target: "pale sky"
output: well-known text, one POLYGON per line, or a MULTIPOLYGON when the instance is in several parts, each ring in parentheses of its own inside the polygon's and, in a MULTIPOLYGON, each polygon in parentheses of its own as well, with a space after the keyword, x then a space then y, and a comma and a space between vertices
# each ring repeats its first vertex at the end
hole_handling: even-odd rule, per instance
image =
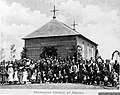
POLYGON ((71 23, 72 23, 74 19, 78 25, 76 26, 76 30, 82 34, 98 44, 98 49, 100 53, 100 55, 104 58, 111 58, 111 55, 113 51, 118 50, 120 51, 120 0, 0 0, 1 11, 0 28, 1 43, 0 48, 5 48, 6 59, 9 55, 10 44, 15 44, 17 49, 16 58, 20 58, 20 53, 22 50, 23 45, 24 47, 24 42, 21 38, 37 29, 51 20, 53 15, 53 14, 49 11, 53 9, 53 5, 56 5, 56 7, 59 11, 57 13, 57 20, 58 20, 66 24, 71 27, 71 23))

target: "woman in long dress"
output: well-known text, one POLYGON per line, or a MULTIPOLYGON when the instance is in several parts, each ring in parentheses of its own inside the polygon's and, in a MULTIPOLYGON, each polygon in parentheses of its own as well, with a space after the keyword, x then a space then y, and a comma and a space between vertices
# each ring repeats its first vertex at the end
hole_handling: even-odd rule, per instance
POLYGON ((17 84, 19 80, 18 77, 18 72, 17 68, 15 68, 14 75, 14 84, 17 84))
POLYGON ((23 80, 22 80, 24 83, 25 85, 27 81, 28 74, 27 70, 24 68, 23 75, 23 80))
POLYGON ((12 84, 13 82, 13 77, 14 71, 12 65, 11 63, 8 68, 8 76, 9 74, 8 79, 9 84, 12 84))

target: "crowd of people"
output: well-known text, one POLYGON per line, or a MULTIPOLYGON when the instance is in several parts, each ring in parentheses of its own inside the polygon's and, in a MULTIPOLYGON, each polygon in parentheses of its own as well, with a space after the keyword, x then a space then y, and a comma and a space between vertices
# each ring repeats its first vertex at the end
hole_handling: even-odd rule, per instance
POLYGON ((80 59, 82 60, 75 61, 75 59, 73 56, 72 58, 68 56, 66 59, 62 59, 61 57, 57 58, 58 57, 51 57, 41 58, 40 60, 36 61, 25 58, 20 60, 10 61, 7 62, 3 61, 0 64, 0 83, 3 85, 9 84, 10 85, 20 84, 33 83, 73 83, 81 83, 89 85, 93 85, 95 84, 99 85, 103 85, 107 86, 111 84, 113 86, 117 86, 119 82, 119 64, 116 59, 114 63, 109 62, 111 61, 109 60, 98 60, 96 61, 91 58, 90 60, 86 60, 80 59))

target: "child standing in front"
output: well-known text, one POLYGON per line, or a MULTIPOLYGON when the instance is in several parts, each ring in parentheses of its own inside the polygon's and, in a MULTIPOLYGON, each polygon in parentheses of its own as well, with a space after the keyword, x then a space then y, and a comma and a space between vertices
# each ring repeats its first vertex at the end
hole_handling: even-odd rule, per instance
POLYGON ((19 84, 22 84, 23 77, 23 73, 22 68, 19 68, 18 76, 19 80, 19 84))
POLYGON ((37 69, 34 69, 33 74, 31 78, 31 83, 35 83, 36 81, 37 73, 37 69))
POLYGON ((27 82, 28 73, 26 69, 27 68, 24 68, 23 75, 23 83, 26 84, 27 82))

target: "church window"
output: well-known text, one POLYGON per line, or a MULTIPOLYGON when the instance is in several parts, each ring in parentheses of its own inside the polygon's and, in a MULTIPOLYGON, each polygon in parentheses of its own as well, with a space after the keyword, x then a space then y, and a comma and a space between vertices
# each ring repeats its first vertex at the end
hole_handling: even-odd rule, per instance
POLYGON ((85 51, 85 46, 83 41, 82 46, 82 56, 84 59, 85 55, 85 53, 84 55, 85 51))
POLYGON ((92 49, 89 45, 89 60, 92 56, 92 49))
POLYGON ((94 57, 94 47, 92 45, 92 57, 94 57))
POLYGON ((89 59, 89 43, 87 46, 87 59, 89 59))

